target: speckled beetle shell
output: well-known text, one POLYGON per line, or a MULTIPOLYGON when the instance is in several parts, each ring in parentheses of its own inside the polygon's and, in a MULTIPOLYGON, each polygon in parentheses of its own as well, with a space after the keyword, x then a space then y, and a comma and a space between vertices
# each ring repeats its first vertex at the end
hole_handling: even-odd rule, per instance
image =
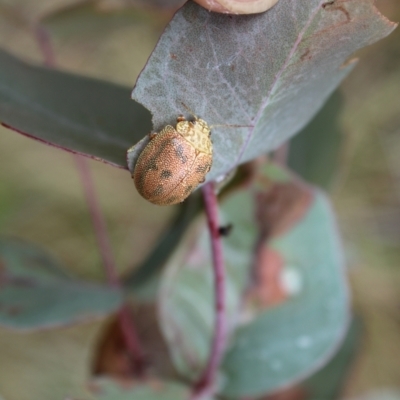
POLYGON ((203 182, 212 165, 213 153, 210 128, 205 121, 196 117, 195 121, 188 121, 180 115, 177 120, 176 129, 168 124, 160 133, 150 134, 150 141, 139 156, 133 174, 134 183, 139 193, 147 200, 158 205, 170 205, 182 202, 190 195, 199 184, 203 182))

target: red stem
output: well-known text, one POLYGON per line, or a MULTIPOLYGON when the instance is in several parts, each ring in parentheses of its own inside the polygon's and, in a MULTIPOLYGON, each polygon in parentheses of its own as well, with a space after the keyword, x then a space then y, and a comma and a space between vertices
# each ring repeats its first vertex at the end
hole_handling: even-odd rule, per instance
MULTIPOLYGON (((99 205, 94 185, 87 160, 83 157, 75 154, 74 157, 81 179, 86 200, 91 217, 98 246, 109 285, 116 288, 121 288, 121 284, 119 278, 116 267, 109 238, 107 232, 106 224, 99 205)), ((144 376, 145 358, 128 306, 125 302, 120 308, 117 315, 128 353, 133 361, 137 375, 144 376)), ((42 53, 44 60, 44 64, 50 68, 54 68, 56 64, 55 60, 55 56, 48 32, 42 26, 36 26, 33 30, 39 47, 42 53)))
POLYGON ((196 385, 192 399, 200 399, 209 395, 214 391, 219 366, 222 360, 227 340, 227 329, 225 297, 225 284, 226 278, 221 237, 219 233, 218 210, 218 204, 214 184, 209 183, 204 185, 202 189, 209 231, 211 238, 212 255, 215 291, 215 320, 214 331, 209 358, 203 374, 196 385))
POLYGON ((141 344, 136 331, 129 307, 127 304, 123 304, 118 313, 118 315, 121 331, 123 335, 128 352, 128 353, 132 359, 136 374, 138 378, 143 378, 145 374, 146 360, 141 344))
POLYGON ((34 32, 38 45, 43 57, 44 65, 50 68, 54 68, 56 64, 55 57, 49 34, 45 28, 39 25, 34 27, 34 32))

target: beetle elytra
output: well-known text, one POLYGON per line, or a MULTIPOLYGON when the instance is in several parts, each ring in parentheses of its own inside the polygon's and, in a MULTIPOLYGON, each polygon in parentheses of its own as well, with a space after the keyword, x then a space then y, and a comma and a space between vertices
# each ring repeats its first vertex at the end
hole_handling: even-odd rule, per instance
POLYGON ((187 121, 183 116, 178 116, 175 129, 172 125, 165 126, 160 132, 150 134, 150 141, 140 154, 133 172, 133 177, 136 188, 142 197, 157 205, 170 205, 182 202, 193 192, 198 185, 205 181, 206 175, 211 168, 213 157, 213 149, 210 137, 211 131, 207 122, 195 116, 195 121, 187 121))

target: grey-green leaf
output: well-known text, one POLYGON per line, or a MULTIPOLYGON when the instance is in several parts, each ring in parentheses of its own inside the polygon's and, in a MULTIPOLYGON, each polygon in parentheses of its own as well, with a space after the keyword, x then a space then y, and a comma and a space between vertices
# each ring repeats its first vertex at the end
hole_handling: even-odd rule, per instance
POLYGON ((116 310, 122 302, 122 293, 118 290, 73 279, 69 277, 55 260, 38 247, 21 241, 2 239, 0 245, 0 325, 9 328, 27 330, 55 327, 87 320, 106 315, 116 310))
POLYGON ((153 300, 158 292, 158 288, 162 270, 168 259, 175 250, 179 244, 193 220, 201 210, 202 205, 200 196, 193 195, 178 206, 176 214, 171 222, 160 236, 157 243, 154 245, 153 250, 145 260, 137 266, 134 271, 125 276, 124 281, 124 286, 127 291, 136 300, 146 301, 153 300))
POLYGON ((212 135, 214 146, 214 164, 206 180, 212 180, 228 172, 235 166, 274 149, 302 128, 323 104, 326 99, 351 69, 351 65, 343 66, 348 57, 356 50, 374 42, 389 34, 396 27, 378 13, 371 0, 352 0, 338 5, 334 2, 315 0, 300 2, 296 0, 280 0, 272 9, 262 14, 242 16, 212 13, 189 1, 175 16, 165 31, 138 80, 131 96, 148 108, 153 114, 154 129, 158 130, 164 125, 173 123, 179 114, 188 114, 187 107, 211 124, 238 124, 251 126, 247 128, 215 128, 212 135))
POLYGON ((75 153, 79 153, 126 169, 126 150, 151 130, 150 114, 144 107, 130 99, 129 89, 107 82, 31 65, 21 61, 0 49, 0 124, 25 135, 46 143, 75 153))
MULTIPOLYGON (((258 238, 258 225, 256 221, 256 188, 234 194, 222 204, 222 224, 231 223, 234 229, 229 236, 223 239, 227 274, 226 289, 227 317, 231 334, 238 329, 232 338, 232 342, 222 366, 220 392, 229 398, 236 398, 260 395, 297 381, 309 375, 329 358, 338 346, 345 332, 348 321, 348 294, 343 268, 343 257, 338 233, 329 202, 323 193, 314 190, 311 203, 299 220, 291 219, 291 226, 265 243, 266 247, 279 255, 283 262, 281 276, 290 294, 288 299, 276 306, 241 310, 243 303, 243 294, 248 284, 254 257, 254 251, 258 238)), ((162 328, 174 362, 180 373, 193 379, 199 376, 207 360, 214 323, 213 284, 210 260, 209 239, 205 226, 195 227, 169 262, 162 283, 159 301, 162 328), (197 240, 192 239, 199 228, 201 233, 197 240)), ((289 182, 287 173, 268 167, 261 179, 262 183, 271 179, 284 184, 289 182)), ((274 268, 271 264, 264 268, 274 268)))
POLYGON ((339 351, 325 367, 305 381, 302 385, 306 387, 309 396, 308 400, 335 400, 339 398, 349 377, 349 373, 353 366, 355 361, 355 357, 360 348, 362 341, 362 323, 361 318, 355 317, 352 322, 346 337, 339 351))
POLYGON ((288 166, 310 183, 317 185, 326 189, 330 187, 337 173, 341 169, 340 156, 343 151, 343 147, 345 140, 344 132, 340 123, 340 117, 343 111, 344 105, 343 95, 337 90, 329 99, 311 122, 297 135, 290 142, 290 147, 288 161, 288 166))
POLYGON ((244 396, 256 396, 291 384, 307 376, 327 362, 337 349, 347 329, 349 316, 348 307, 349 297, 343 269, 344 261, 338 233, 329 202, 321 192, 316 192, 313 204, 298 224, 284 235, 275 238, 269 243, 269 247, 281 254, 285 265, 287 284, 292 287, 295 294, 287 301, 262 313, 253 321, 241 327, 237 332, 231 347, 226 356, 222 367, 225 374, 226 383, 223 391, 225 395, 237 398, 244 396))
MULTIPOLYGON (((185 239, 177 249, 167 264, 161 284, 158 305, 160 312, 162 330, 167 341, 173 362, 180 373, 194 380, 199 377, 206 363, 209 352, 209 347, 214 325, 214 301, 213 280, 210 249, 209 244, 209 235, 204 223, 204 219, 200 219, 193 224, 185 239)), ((232 232, 224 242, 224 253, 226 265, 226 298, 227 316, 231 330, 235 326, 242 293, 248 278, 248 271, 252 258, 252 252, 256 236, 256 227, 252 224, 253 208, 243 206, 250 201, 250 196, 243 192, 233 197, 223 204, 223 223, 232 223, 234 227, 232 232)))

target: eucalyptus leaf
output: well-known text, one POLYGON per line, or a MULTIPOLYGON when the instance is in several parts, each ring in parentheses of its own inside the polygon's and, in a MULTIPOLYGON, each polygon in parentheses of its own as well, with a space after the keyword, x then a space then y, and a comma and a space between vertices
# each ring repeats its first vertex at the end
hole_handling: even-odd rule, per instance
POLYGON ((2 125, 30 137, 62 149, 85 155, 126 169, 126 150, 151 130, 150 114, 143 106, 129 99, 129 89, 107 82, 28 64, 1 50, 0 51, 0 121, 2 125))
MULTIPOLYGON (((292 192, 291 174, 274 165, 267 165, 251 187, 234 194, 222 203, 221 212, 222 225, 229 223, 233 226, 232 232, 223 239, 226 273, 226 298, 228 326, 233 338, 221 371, 220 390, 229 398, 260 395, 292 383, 309 375, 333 354, 345 332, 348 318, 348 294, 343 272, 343 261, 338 235, 329 203, 322 193, 313 190, 305 199, 296 191, 292 192), (253 307, 249 290, 250 276, 254 276, 255 249, 262 238, 259 225, 260 215, 256 209, 260 190, 267 190, 265 182, 273 182, 280 187, 289 187, 294 199, 293 207, 276 216, 276 208, 285 204, 285 199, 278 199, 277 203, 271 205, 272 215, 276 220, 271 222, 272 231, 263 246, 277 253, 282 261, 281 279, 288 287, 288 299, 274 307, 253 307), (246 299, 242 298, 246 288, 246 299)), ((185 240, 168 263, 163 277, 159 298, 159 305, 162 329, 167 340, 173 361, 179 372, 193 380, 197 379, 203 370, 208 356, 214 325, 214 298, 208 234, 202 220, 194 223, 185 240)))
POLYGON ((213 130, 214 154, 213 167, 207 177, 208 182, 224 175, 237 165, 274 149, 301 129, 319 109, 330 94, 352 68, 352 63, 342 65, 353 52, 386 36, 394 29, 395 25, 380 15, 371 0, 354 0, 341 3, 317 0, 302 2, 295 0, 280 0, 274 7, 265 13, 243 16, 212 13, 192 2, 188 3, 179 10, 164 32, 136 84, 131 96, 150 110, 153 115, 154 130, 158 131, 167 124, 174 124, 178 114, 189 114, 187 107, 211 124, 231 124, 248 125, 248 128, 217 127, 213 130))
MULTIPOLYGON (((167 342, 175 366, 182 375, 187 376, 194 380, 199 378, 209 355, 209 348, 211 336, 214 328, 214 296, 213 279, 209 241, 209 234, 204 223, 203 216, 198 219, 194 220, 183 241, 166 264, 161 283, 158 301, 158 306, 160 311, 161 327, 167 342)), ((241 192, 223 204, 222 224, 227 223, 232 223, 233 229, 230 235, 224 242, 224 253, 226 265, 226 300, 227 316, 231 331, 236 324, 242 293, 248 279, 248 268, 252 259, 252 251, 256 235, 256 230, 252 224, 252 208, 243 206, 249 199, 248 193, 241 192)))
MULTIPOLYGON (((312 190, 312 196, 304 203, 295 198, 293 212, 283 213, 274 224, 280 228, 262 245, 278 254, 282 262, 280 279, 286 287, 288 299, 276 306, 248 307, 243 298, 243 292, 249 293, 248 287, 253 270, 255 249, 260 237, 256 204, 259 192, 268 181, 284 186, 293 184, 291 174, 275 166, 267 165, 251 187, 233 194, 221 204, 221 225, 232 223, 233 230, 223 241, 227 276, 226 285, 226 296, 228 327, 231 334, 231 343, 223 363, 219 381, 221 393, 229 398, 257 396, 295 382, 309 375, 324 363, 334 352, 344 335, 347 326, 349 301, 346 282, 343 270, 343 258, 339 237, 328 200, 320 191, 312 190), (299 203, 303 213, 298 213, 299 203)), ((160 291, 159 304, 162 330, 168 343, 172 358, 179 372, 193 380, 199 377, 209 355, 210 343, 214 327, 214 298, 208 234, 203 220, 197 220, 184 241, 167 264, 160 291)))
POLYGON ((124 387, 110 380, 101 380, 92 384, 97 394, 96 399, 101 400, 187 400, 189 393, 189 388, 179 384, 171 382, 152 381, 134 384, 124 387))
POLYGON ((308 376, 327 362, 336 351, 346 332, 349 319, 349 296, 343 269, 344 264, 343 255, 338 233, 329 202, 324 193, 316 191, 312 205, 299 223, 286 233, 271 239, 267 246, 283 258, 285 272, 283 277, 293 292, 292 296, 283 303, 261 313, 252 321, 239 328, 224 361, 222 368, 226 378, 223 393, 229 397, 256 396, 290 385, 308 376))
POLYGON ((118 308, 122 301, 122 294, 119 290, 73 279, 67 275, 56 261, 41 249, 31 244, 12 239, 0 239, 0 326, 16 329, 29 330, 53 327, 79 322, 110 314, 118 308))
POLYGON ((290 142, 288 162, 288 166, 310 183, 317 185, 325 189, 329 188, 333 181, 335 176, 340 168, 340 155, 342 154, 345 136, 340 121, 344 106, 344 101, 343 96, 339 91, 335 91, 322 108, 309 124, 298 133, 290 142))
POLYGON ((358 352, 362 338, 362 322, 360 318, 355 317, 352 322, 346 337, 341 347, 338 352, 327 365, 304 382, 302 386, 306 387, 309 396, 308 400, 334 400, 338 399, 349 377, 349 373, 353 365, 356 354, 358 352))
POLYGON ((158 291, 159 282, 162 270, 171 254, 175 251, 181 240, 189 228, 191 223, 200 210, 202 205, 200 197, 194 195, 183 203, 179 204, 175 215, 171 222, 160 236, 158 242, 156 243, 148 257, 129 274, 124 279, 124 286, 128 293, 132 295, 135 300, 147 301, 154 300, 158 291))

